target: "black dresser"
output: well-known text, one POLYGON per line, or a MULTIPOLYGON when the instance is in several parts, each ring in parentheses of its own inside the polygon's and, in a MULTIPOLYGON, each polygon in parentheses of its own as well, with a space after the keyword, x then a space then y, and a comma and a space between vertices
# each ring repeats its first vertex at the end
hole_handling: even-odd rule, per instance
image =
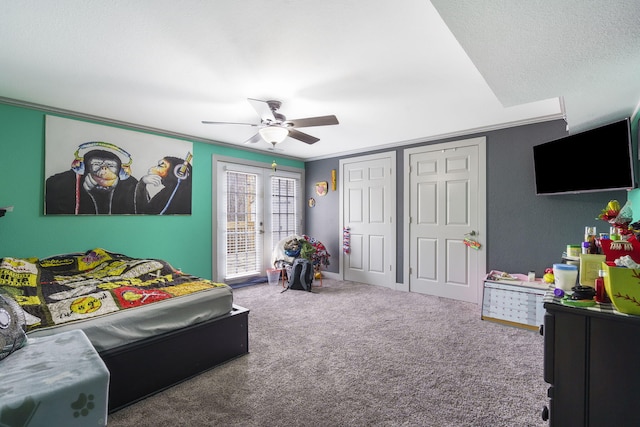
POLYGON ((552 427, 587 426, 591 427, 608 426, 640 426, 640 317, 618 313, 609 303, 588 308, 579 308, 563 305, 560 300, 546 295, 544 305, 546 311, 543 328, 544 342, 544 380, 550 385, 548 393, 549 406, 543 410, 543 418, 548 417, 552 427))

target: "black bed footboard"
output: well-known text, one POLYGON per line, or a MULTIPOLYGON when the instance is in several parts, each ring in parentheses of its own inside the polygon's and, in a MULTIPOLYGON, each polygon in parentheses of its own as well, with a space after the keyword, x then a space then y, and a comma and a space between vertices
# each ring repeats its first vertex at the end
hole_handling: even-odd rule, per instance
POLYGON ((248 309, 234 305, 232 312, 226 315, 185 328, 116 348, 103 351, 100 355, 110 372, 109 401, 109 412, 115 411, 203 372, 224 362, 248 353, 248 309))

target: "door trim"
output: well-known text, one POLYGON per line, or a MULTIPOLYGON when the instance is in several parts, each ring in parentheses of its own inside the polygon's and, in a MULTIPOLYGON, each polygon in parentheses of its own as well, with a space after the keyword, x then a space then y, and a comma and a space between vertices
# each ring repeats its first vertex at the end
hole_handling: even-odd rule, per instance
POLYGON ((483 280, 486 275, 487 256, 486 245, 487 223, 486 218, 487 214, 486 201, 486 137, 477 137, 444 143, 426 145, 404 150, 404 171, 403 192, 404 196, 403 211, 403 238, 404 242, 403 249, 403 282, 397 288, 409 292, 410 288, 410 238, 409 234, 410 228, 409 220, 410 206, 410 156, 418 153, 452 149, 465 146, 476 145, 478 150, 478 227, 476 239, 482 244, 478 256, 477 271, 469 272, 471 277, 476 277, 478 281, 476 288, 476 303, 480 304, 482 300, 483 280))

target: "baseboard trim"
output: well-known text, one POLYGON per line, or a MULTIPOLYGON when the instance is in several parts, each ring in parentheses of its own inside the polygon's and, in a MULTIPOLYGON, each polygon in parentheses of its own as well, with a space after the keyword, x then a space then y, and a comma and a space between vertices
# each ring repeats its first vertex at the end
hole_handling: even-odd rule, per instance
POLYGON ((395 286, 395 290, 406 292, 409 292, 409 288, 408 284, 402 283, 396 283, 395 286))
POLYGON ((324 279, 325 278, 335 280, 339 280, 337 281, 343 280, 340 274, 338 273, 331 272, 325 271, 321 271, 321 273, 324 279))

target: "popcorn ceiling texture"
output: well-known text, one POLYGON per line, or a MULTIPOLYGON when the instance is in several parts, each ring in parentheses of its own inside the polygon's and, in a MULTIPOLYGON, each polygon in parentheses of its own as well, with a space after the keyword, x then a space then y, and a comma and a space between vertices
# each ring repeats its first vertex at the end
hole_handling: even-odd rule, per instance
POLYGON ((581 0, 570 0, 537 2, 492 0, 478 2, 467 0, 453 2, 446 0, 431 0, 440 15, 500 101, 506 108, 549 98, 563 97, 570 131, 583 130, 633 115, 639 102, 640 84, 635 76, 640 66, 640 51, 632 48, 640 43, 640 9, 634 0, 615 0, 604 2, 585 2, 581 0))

